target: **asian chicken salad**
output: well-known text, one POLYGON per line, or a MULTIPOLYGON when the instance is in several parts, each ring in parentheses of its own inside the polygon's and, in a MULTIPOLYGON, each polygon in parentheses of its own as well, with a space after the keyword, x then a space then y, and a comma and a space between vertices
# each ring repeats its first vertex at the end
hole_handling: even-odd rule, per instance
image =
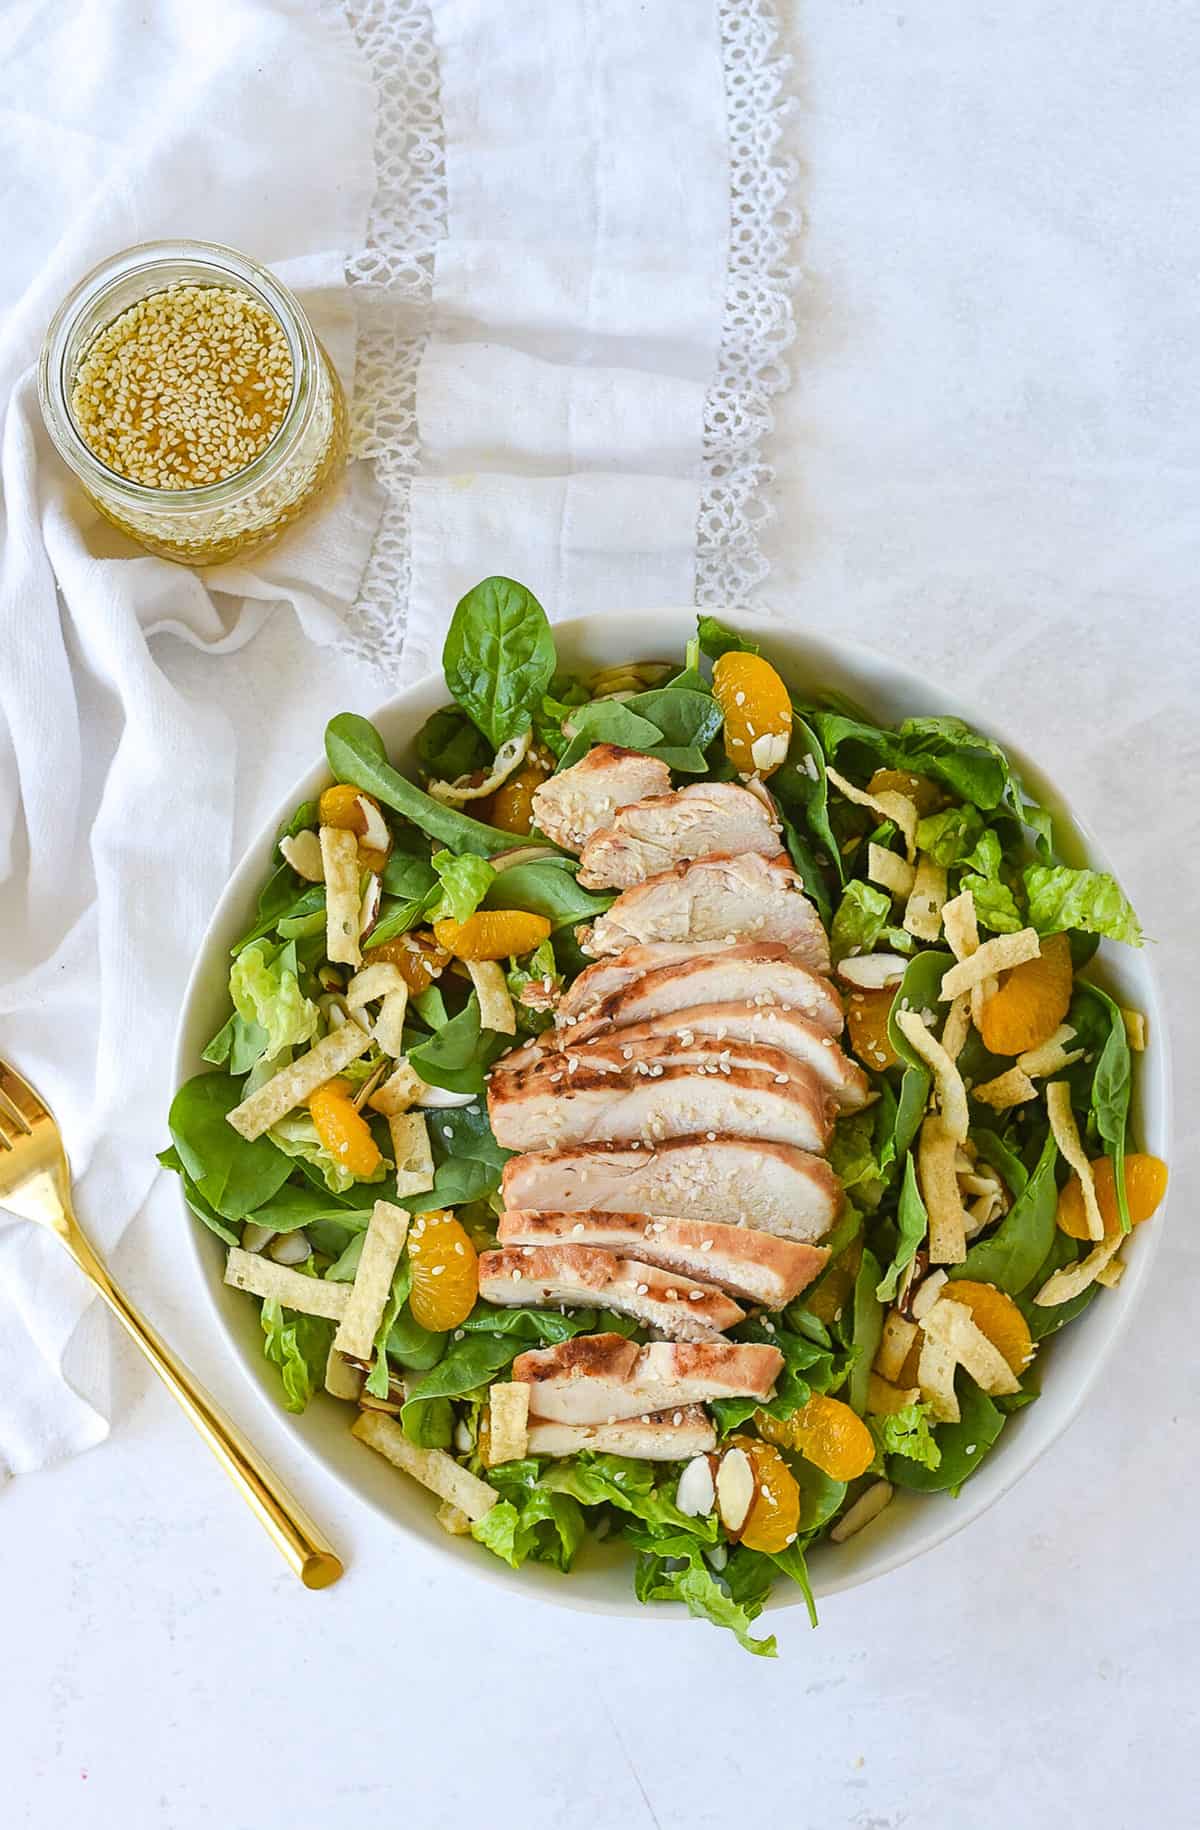
POLYGON ((625 1540, 638 1599, 681 1601, 761 1655, 775 1649, 752 1625, 775 1582, 797 1583, 815 1620, 804 1555, 812 1542, 877 1530, 896 1489, 957 1493, 1040 1385, 1042 1343, 1122 1277, 1125 1239, 1162 1201, 1167 1166, 1134 1148, 1129 1099, 1146 1020, 1105 992, 1089 965, 1101 940, 1141 945, 1136 916, 1112 876, 1059 861, 1050 815, 1027 798, 1003 750, 956 718, 914 716, 891 728, 817 684, 787 682, 757 645, 704 615, 685 655, 577 676, 561 670, 544 610, 519 583, 492 577, 457 605, 442 657, 450 702, 418 732, 412 775, 399 772, 369 721, 343 713, 326 730, 329 785, 289 819, 229 973, 229 1014, 172 1104, 164 1165, 179 1174, 188 1207, 228 1246, 225 1280, 260 1303, 263 1346, 293 1412, 322 1391, 349 1406, 353 1435, 435 1496, 437 1522, 515 1567, 534 1559, 568 1573, 591 1537, 625 1540))

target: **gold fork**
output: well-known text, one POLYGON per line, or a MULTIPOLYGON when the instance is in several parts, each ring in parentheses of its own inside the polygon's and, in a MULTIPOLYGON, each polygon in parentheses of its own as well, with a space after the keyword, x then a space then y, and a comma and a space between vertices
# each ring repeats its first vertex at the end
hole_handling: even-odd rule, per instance
POLYGON ((69 1168, 59 1128, 49 1108, 23 1078, 0 1059, 0 1207, 48 1228, 57 1236, 166 1385, 306 1587, 320 1590, 339 1580, 344 1568, 328 1541, 239 1430, 228 1419, 117 1286, 78 1223, 71 1204, 69 1168))

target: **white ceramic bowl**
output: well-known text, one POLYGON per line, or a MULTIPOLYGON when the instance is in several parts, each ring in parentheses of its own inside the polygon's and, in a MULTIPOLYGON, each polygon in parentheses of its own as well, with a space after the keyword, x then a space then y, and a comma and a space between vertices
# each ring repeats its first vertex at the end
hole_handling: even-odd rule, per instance
MULTIPOLYGON (((1009 1419, 999 1443, 957 1498, 900 1493, 879 1522, 843 1546, 821 1545, 811 1555, 814 1591, 826 1595, 866 1582, 936 1547, 995 1503, 1055 1441, 1080 1408, 1139 1299, 1161 1233, 1162 1217, 1136 1232, 1126 1250, 1128 1269, 1123 1281, 1044 1347, 1044 1395, 1009 1419)), ((640 1607, 632 1596, 630 1555, 613 1546, 589 1546, 568 1578, 535 1563, 516 1573, 471 1541, 448 1537, 435 1522, 431 1497, 349 1436, 347 1407, 321 1394, 301 1417, 287 1418, 297 1438, 322 1466, 406 1532, 418 1535, 450 1564, 516 1590, 579 1608, 653 1619, 667 1610, 640 1607)), ((755 636, 794 688, 834 688, 859 701, 883 723, 918 714, 957 714, 1004 745, 1030 791, 1055 812, 1060 849, 1075 862, 1110 868, 1108 861, 1024 754, 983 712, 874 653, 784 624, 729 613, 729 623, 755 636)), ((203 1068, 200 1051, 225 1016, 229 948, 249 922, 280 822, 329 780, 323 759, 293 786, 233 872, 201 945, 184 1000, 175 1061, 177 1084, 203 1068)), ((1140 1146, 1169 1159, 1170 1091, 1164 1019, 1155 978, 1146 954, 1104 944, 1094 968, 1121 1001, 1148 1013, 1150 1046, 1138 1061, 1134 1128, 1140 1146)), ((694 609, 670 609, 571 619, 554 626, 562 665, 581 671, 641 658, 679 659, 696 626, 694 609)), ((194 1251, 199 1281, 248 1379, 280 1417, 277 1371, 265 1361, 256 1306, 222 1282, 224 1248, 180 1202, 182 1228, 194 1251)), ((426 718, 449 699, 440 673, 415 684, 379 710, 374 717, 394 764, 408 773, 414 761, 412 740, 426 718)), ((800 1598, 793 1584, 779 1584, 772 1606, 796 1605, 800 1598)), ((314 756, 319 756, 322 733, 314 730, 314 756)))

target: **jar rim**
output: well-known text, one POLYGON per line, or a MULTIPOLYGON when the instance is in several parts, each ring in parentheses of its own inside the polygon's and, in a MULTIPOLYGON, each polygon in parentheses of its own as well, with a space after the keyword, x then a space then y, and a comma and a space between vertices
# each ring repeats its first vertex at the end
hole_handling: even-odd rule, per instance
MULTIPOLYGON (((249 257, 220 243, 184 239, 141 242, 103 259, 79 280, 58 308, 47 329, 39 361, 38 386, 43 416, 58 453, 84 481, 161 514, 191 515, 204 508, 231 506, 266 480, 306 426, 316 403, 312 380, 319 358, 317 341, 300 302, 274 275, 249 257), (277 320, 287 340, 293 369, 292 395, 282 421, 266 447, 251 463, 224 479, 190 488, 171 490, 143 484, 122 475, 98 458, 81 434, 70 407, 70 384, 65 369, 72 336, 83 314, 126 282, 180 264, 210 269, 214 285, 232 279, 255 295, 277 320)), ((162 289, 176 281, 165 277, 162 289)))

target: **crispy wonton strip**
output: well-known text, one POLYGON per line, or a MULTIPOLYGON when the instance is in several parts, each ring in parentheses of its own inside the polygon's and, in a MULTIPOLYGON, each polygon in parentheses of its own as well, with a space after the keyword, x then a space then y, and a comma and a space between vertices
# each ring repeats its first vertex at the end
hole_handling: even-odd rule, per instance
POLYGON ((946 870, 923 852, 918 859, 912 889, 908 898, 902 924, 905 930, 918 939, 931 943, 939 939, 942 927, 941 912, 946 900, 947 876, 946 870))
POLYGON ((1107 1288, 1115 1288, 1120 1282, 1126 1268, 1125 1260, 1115 1256, 1097 1272, 1095 1281, 1107 1288))
POLYGON ((392 1059, 400 1059, 404 1049, 404 1027, 407 1008, 408 990, 403 981, 398 987, 391 990, 384 996, 373 1029, 373 1036, 383 1053, 392 1059))
POLYGON ((1037 1096, 1037 1087, 1021 1068, 1015 1066, 991 1080, 976 1086, 971 1090, 975 1099, 998 1110, 1003 1110, 1025 1102, 1037 1096))
POLYGON ((946 940, 958 961, 967 960, 979 947, 978 928, 973 895, 968 889, 946 903, 942 909, 942 921, 946 940))
POLYGON ((508 1035, 516 1035, 515 1013, 502 968, 497 960, 467 961, 467 969, 478 997, 481 1028, 508 1035))
POLYGON ((1125 1236, 1118 1230, 1112 1237, 1103 1240, 1083 1259, 1054 1273, 1033 1298, 1035 1305, 1043 1307, 1055 1307, 1072 1300, 1090 1286, 1099 1276, 1123 1245, 1125 1236))
POLYGON ((955 1061, 929 1029, 921 1015, 917 1011, 900 1009, 896 1013, 896 1023, 914 1050, 929 1067, 935 1082, 942 1118, 956 1141, 963 1141, 968 1137, 969 1119, 966 1091, 955 1061))
POLYGON ((435 1448, 419 1448, 411 1443, 400 1425, 389 1417, 372 1411, 362 1411, 352 1426, 352 1434, 448 1503, 457 1507, 473 1522, 483 1518, 500 1498, 495 1489, 469 1472, 443 1451, 435 1448))
POLYGON ((490 1390, 488 1411, 489 1421, 487 1463, 489 1467, 524 1458, 527 1454, 530 1387, 525 1382, 514 1382, 494 1384, 490 1390))
POLYGON ((448 1534, 456 1536, 469 1536, 471 1531, 471 1521, 462 1509, 449 1502, 443 1502, 437 1509, 435 1516, 438 1523, 448 1534))
POLYGON ((282 1069, 227 1114, 227 1120, 240 1135, 251 1141, 261 1136, 275 1123, 300 1104, 322 1084, 336 1075, 370 1048, 372 1038, 355 1021, 349 1020, 320 1040, 305 1054, 282 1069))
POLYGON ((1019 1389, 1019 1381, 1005 1358, 974 1322, 970 1308, 965 1304, 943 1296, 927 1314, 923 1323, 926 1338, 943 1342, 980 1388, 990 1396, 1009 1394, 1019 1389))
POLYGON ((1037 1077, 1044 1078, 1057 1073, 1081 1058, 1083 1049, 1068 1050, 1065 1045, 1076 1033, 1070 1024, 1062 1024, 1044 1043, 1019 1055, 1016 1061, 1017 1067, 1032 1078, 1037 1077))
POLYGON ((340 1321, 349 1302, 350 1292, 348 1285, 327 1282, 232 1246, 227 1255, 224 1280, 229 1285, 268 1300, 276 1300, 286 1307, 299 1312, 340 1321))
POLYGON ((389 1117, 406 1112, 421 1096, 426 1090, 426 1084, 406 1060, 401 1060, 388 1080, 370 1096, 368 1102, 373 1109, 389 1117))
POLYGON ((406 1238, 410 1217, 407 1211, 387 1201, 376 1200, 367 1228, 349 1300, 334 1341, 335 1348, 348 1357, 365 1361, 371 1358, 375 1339, 391 1290, 394 1276, 406 1238))
POLYGON ((1062 1157, 1079 1176, 1090 1240, 1097 1241, 1104 1239, 1105 1228, 1096 1195, 1093 1171, 1082 1145, 1072 1107, 1069 1084, 1065 1081, 1054 1081, 1046 1087, 1046 1103, 1052 1132, 1062 1157))
POLYGON ((347 986, 344 996, 347 1007, 352 1013, 372 1002, 382 999, 397 988, 405 989, 405 982, 399 968, 391 962, 380 961, 368 965, 354 975, 347 986))
POLYGON ((897 1380, 916 1337, 916 1325, 892 1308, 885 1319, 879 1347, 875 1361, 875 1369, 881 1377, 893 1383, 897 1380))
POLYGON ((962 1203, 955 1170, 955 1138, 940 1117, 931 1114, 923 1123, 918 1142, 918 1181, 929 1218, 928 1256, 932 1265, 960 1263, 966 1257, 966 1232, 968 1217, 962 1203))
POLYGON ((922 1339, 918 1370, 918 1383, 922 1398, 928 1403, 936 1421, 959 1422, 961 1415, 954 1384, 957 1361, 952 1348, 944 1341, 926 1333, 922 1339))
POLYGON ((858 788, 827 763, 826 770, 827 778, 848 799, 879 814, 884 819, 892 822, 904 833, 908 861, 913 863, 916 853, 916 833, 919 816, 914 801, 894 790, 888 790, 875 795, 858 788))
POLYGON ((394 1159, 397 1194, 402 1197, 428 1192, 434 1185, 434 1165, 426 1119, 420 1112, 410 1111, 405 1113, 387 1115, 394 1159))
POLYGON ((948 970, 941 981, 940 996, 942 1001, 947 1001, 987 979, 1040 955, 1040 941, 1035 929, 1030 927, 1016 933, 999 935, 979 946, 971 955, 948 970))
POLYGON ((1121 1013, 1129 1046, 1135 1052, 1145 1051, 1147 1039, 1147 1020, 1142 1012, 1131 1009, 1122 1008, 1121 1013))
POLYGON ((962 994, 952 1002, 944 1024, 941 1041, 945 1051, 952 1060, 956 1060, 969 1034, 971 1023, 970 1000, 968 994, 962 994))
POLYGON ((915 873, 914 866, 887 848, 871 842, 868 848, 868 876, 871 881, 885 888, 895 897, 908 897, 913 887, 915 873))
POLYGON ((350 830, 321 826, 319 836, 326 890, 326 950, 329 961, 349 964, 357 968, 361 963, 359 940, 359 925, 361 906, 359 887, 360 874, 357 836, 350 830))

